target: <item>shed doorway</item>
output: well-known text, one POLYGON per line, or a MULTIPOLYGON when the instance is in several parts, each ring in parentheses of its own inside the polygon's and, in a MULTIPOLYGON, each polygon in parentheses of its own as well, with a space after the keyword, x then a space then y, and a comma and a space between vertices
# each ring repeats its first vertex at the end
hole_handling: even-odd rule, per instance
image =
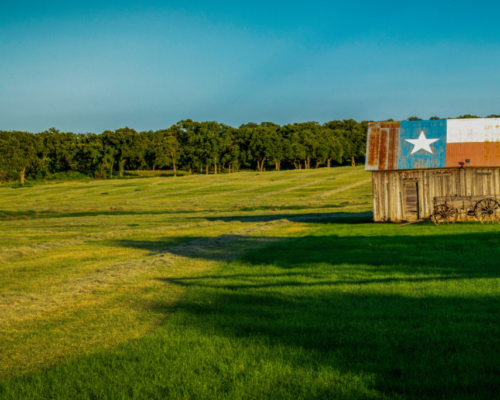
POLYGON ((414 221, 419 219, 419 205, 418 186, 418 182, 409 182, 404 184, 405 196, 405 215, 407 221, 414 221))

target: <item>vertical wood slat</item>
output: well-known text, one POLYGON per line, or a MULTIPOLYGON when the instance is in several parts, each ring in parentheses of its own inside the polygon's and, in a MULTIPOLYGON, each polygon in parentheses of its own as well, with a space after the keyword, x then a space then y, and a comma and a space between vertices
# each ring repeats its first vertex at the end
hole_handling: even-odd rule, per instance
MULTIPOLYGON (((432 199, 432 204, 433 204, 433 200, 436 196, 434 184, 435 179, 435 175, 434 174, 430 174, 428 175, 429 195, 430 199, 432 199)), ((434 206, 432 205, 432 207, 429 206, 429 215, 431 214, 433 210, 432 210, 434 206)))
POLYGON ((398 209, 398 205, 399 201, 398 201, 396 180, 397 178, 397 174, 391 173, 391 186, 392 186, 391 190, 391 194, 393 199, 392 204, 392 212, 391 219, 395 221, 399 221, 397 209, 398 209))
POLYGON ((372 172, 372 191, 373 211, 373 217, 374 221, 378 221, 378 209, 377 205, 378 201, 377 190, 376 173, 372 172))
POLYGON ((466 169, 465 172, 465 179, 466 179, 465 183, 466 191, 465 195, 468 196, 474 195, 471 187, 471 176, 472 172, 470 169, 466 169))
POLYGON ((400 174, 400 186, 401 194, 400 198, 401 202, 401 208, 402 220, 405 221, 407 220, 405 202, 406 202, 405 189, 404 180, 406 177, 406 173, 404 172, 400 174))
POLYGON ((460 171, 460 191, 459 195, 462 196, 466 196, 465 175, 465 171, 466 170, 462 169, 460 171))
POLYGON ((391 198, 389 188, 389 173, 384 173, 384 186, 386 202, 385 206, 386 206, 385 212, 386 220, 390 222, 390 208, 391 198))
POLYGON ((485 174, 487 175, 484 175, 484 180, 486 181, 486 185, 488 188, 488 196, 491 196, 493 193, 493 174, 489 175, 485 174))
POLYGON ((391 173, 384 173, 384 180, 385 200, 385 216, 387 221, 390 221, 390 204, 391 198, 390 200, 389 185, 389 174, 391 173))
POLYGON ((422 171, 420 176, 420 180, 418 181, 419 191, 421 195, 419 196, 418 200, 420 204, 419 211, 419 216, 425 215, 426 205, 426 197, 427 187, 426 185, 427 171, 422 171))
POLYGON ((403 184, 402 175, 400 174, 398 174, 398 190, 400 194, 399 198, 400 202, 399 203, 399 208, 400 218, 403 222, 405 220, 404 215, 404 205, 402 196, 403 190, 403 184))
POLYGON ((418 218, 420 218, 424 215, 424 211, 423 206, 421 199, 423 199, 424 195, 424 189, 422 184, 423 180, 422 178, 423 174, 423 172, 422 171, 418 171, 417 197, 418 205, 417 203, 418 209, 418 218))
POLYGON ((398 203, 398 198, 396 190, 396 174, 391 174, 391 181, 390 183, 392 187, 391 188, 391 193, 393 201, 392 202, 392 214, 391 219, 392 217, 394 221, 398 221, 397 212, 398 203))
POLYGON ((402 195, 402 178, 401 174, 398 174, 396 184, 397 182, 397 186, 398 206, 398 217, 400 221, 404 221, 403 214, 403 207, 402 198, 401 193, 402 195))
POLYGON ((422 178, 423 191, 424 195, 422 201, 423 199, 423 215, 428 215, 429 213, 430 199, 430 175, 428 171, 424 171, 422 178))
POLYGON ((403 182, 401 182, 401 194, 402 212, 402 220, 407 220, 406 209, 405 205, 406 203, 406 195, 403 182))
POLYGON ((493 171, 494 189, 494 194, 496 195, 500 195, 500 170, 498 169, 494 169, 493 171))
POLYGON ((474 170, 473 173, 473 184, 475 192, 474 195, 486 194, 485 193, 485 189, 482 174, 478 176, 478 170, 474 170))
POLYGON ((383 172, 379 172, 381 173, 378 173, 379 195, 379 213, 380 221, 385 221, 385 194, 383 172))
POLYGON ((451 174, 448 180, 449 188, 451 195, 453 196, 457 195, 456 184, 455 175, 456 175, 455 171, 451 171, 451 174))

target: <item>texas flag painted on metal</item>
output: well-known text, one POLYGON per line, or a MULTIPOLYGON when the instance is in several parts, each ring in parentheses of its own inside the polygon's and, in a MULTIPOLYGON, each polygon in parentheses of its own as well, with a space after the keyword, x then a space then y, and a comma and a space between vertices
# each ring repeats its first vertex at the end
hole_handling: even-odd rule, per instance
POLYGON ((420 169, 458 167, 468 159, 468 166, 500 166, 500 118, 480 118, 476 119, 450 119, 446 120, 373 122, 369 123, 365 169, 370 171, 404 169, 420 169))

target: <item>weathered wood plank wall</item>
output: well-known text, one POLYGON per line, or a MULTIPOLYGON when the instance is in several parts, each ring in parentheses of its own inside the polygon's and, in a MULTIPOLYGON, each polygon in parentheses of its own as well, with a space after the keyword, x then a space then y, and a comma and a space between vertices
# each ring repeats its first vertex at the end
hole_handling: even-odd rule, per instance
MULTIPOLYGON (((407 220, 405 206, 406 202, 404 184, 411 182, 418 182, 419 214, 420 218, 427 217, 432 214, 434 207, 434 197, 445 196, 487 196, 500 195, 500 168, 455 168, 424 170, 386 171, 372 171, 374 222, 398 222, 407 220)), ((462 213, 459 218, 463 220, 474 220, 462 213)))

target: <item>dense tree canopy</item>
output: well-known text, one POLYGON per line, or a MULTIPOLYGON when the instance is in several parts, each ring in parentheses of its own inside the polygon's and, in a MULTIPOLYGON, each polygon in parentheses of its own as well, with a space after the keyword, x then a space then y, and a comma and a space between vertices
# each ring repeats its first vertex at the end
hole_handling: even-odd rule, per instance
MULTIPOLYGON (((172 169, 175 177, 178 169, 199 173, 236 172, 242 167, 265 171, 267 167, 279 170, 283 168, 307 169, 324 165, 329 167, 334 163, 341 164, 347 160, 353 167, 357 160, 362 161, 365 154, 368 123, 351 120, 334 120, 321 125, 316 122, 293 123, 281 126, 270 122, 248 123, 236 128, 213 121, 197 122, 189 119, 181 121, 167 129, 139 132, 127 127, 98 134, 91 133, 79 134, 58 131, 54 128, 36 134, 14 131, 0 131, 0 176, 9 176, 23 183, 26 175, 32 178, 44 178, 50 174, 78 172, 96 178, 110 178, 114 175, 123 176, 124 170, 143 170, 172 169)), ((465 115, 458 118, 472 118, 477 116, 465 115)), ((408 120, 419 120, 416 116, 408 120)))

